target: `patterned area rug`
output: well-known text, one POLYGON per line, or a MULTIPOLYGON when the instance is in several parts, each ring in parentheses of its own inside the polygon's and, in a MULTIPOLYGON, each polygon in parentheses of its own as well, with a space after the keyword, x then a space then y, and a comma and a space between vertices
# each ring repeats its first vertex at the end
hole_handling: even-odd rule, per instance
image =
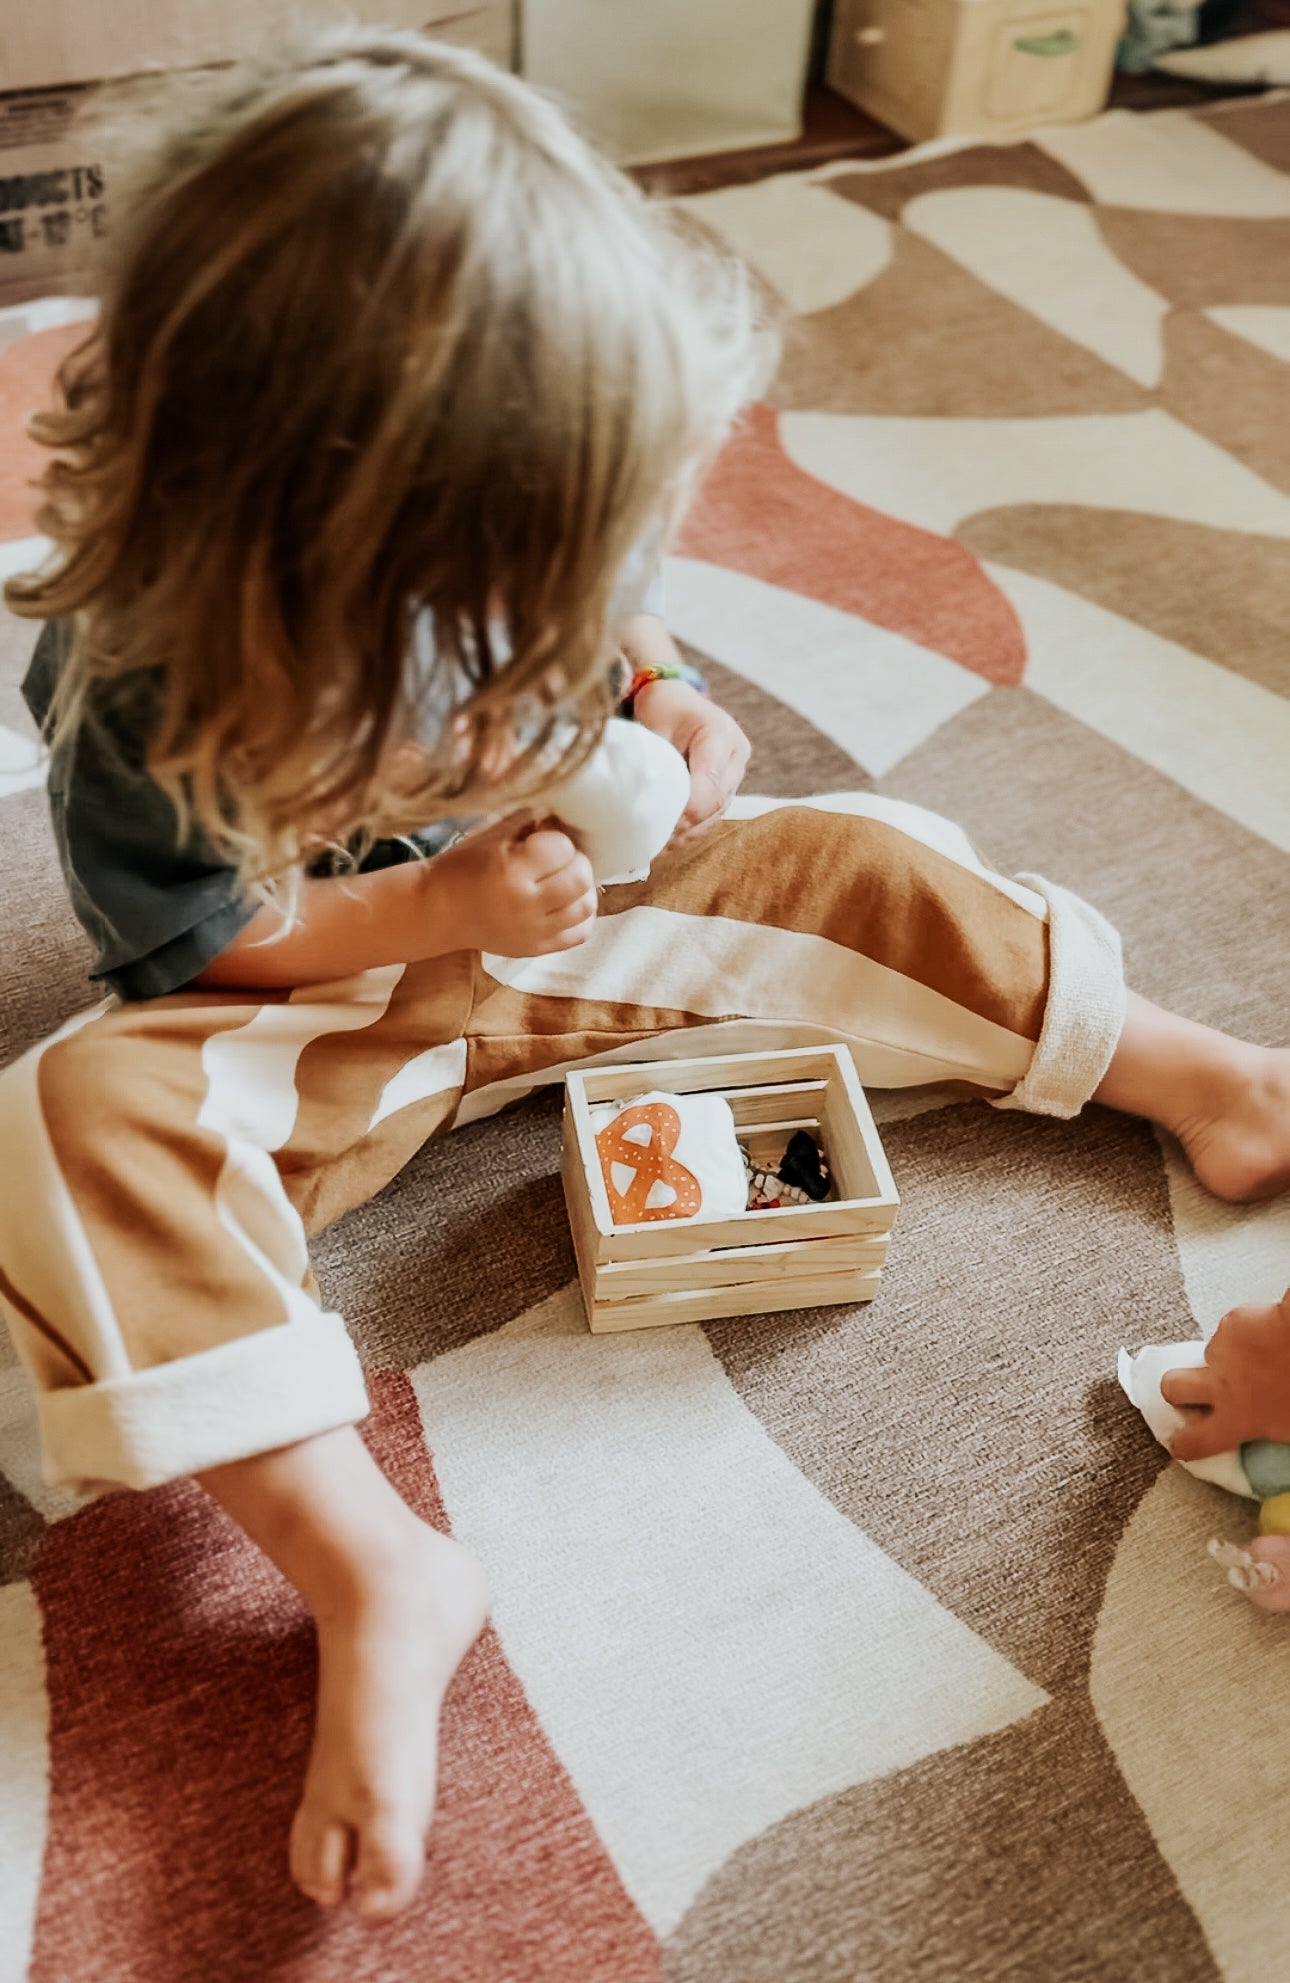
MULTIPOLYGON (((1290 1277, 1290 1210, 1229 1211, 1208 1202, 1149 1128, 1096 1111, 1063 1126, 924 1093, 877 1098, 905 1209, 879 1304, 593 1340, 582 1328, 557 1177, 558 1105, 548 1096, 428 1149, 374 1204, 326 1233, 316 1255, 328 1303, 346 1311, 375 1379, 370 1440, 407 1496, 482 1552, 497 1590, 496 1622, 449 1699, 441 1807, 423 1900, 380 1935, 320 1917, 288 1887, 283 1843, 309 1735, 312 1635, 290 1593, 189 1485, 74 1510, 39 1485, 18 1373, 0 1369, 0 1976, 46 1983, 343 1983, 408 1978, 420 1983, 1264 1983, 1290 1973, 1283 1844, 1290 1828, 1290 1624, 1248 1610, 1206 1560, 1206 1538, 1249 1533, 1245 1508, 1165 1466, 1112 1382, 1118 1347, 1207 1331, 1236 1298, 1278 1295, 1290 1277)), ((690 200, 692 219, 743 253, 791 316, 779 384, 724 455, 670 567, 670 614, 756 742, 752 787, 779 794, 866 786, 950 813, 1004 866, 1039 869, 1087 894, 1121 924, 1133 983, 1190 1014, 1271 1042, 1290 1034, 1290 104, 1272 101, 1197 114, 1118 115, 1004 148, 958 147, 690 200)), ((0 1058, 8 1058, 86 1001, 85 953, 61 896, 16 682, 32 638, 7 622, 0 680, 0 1058)), ((16 416, 39 397, 67 329, 57 308, 0 315, 0 540, 31 531, 16 416)))

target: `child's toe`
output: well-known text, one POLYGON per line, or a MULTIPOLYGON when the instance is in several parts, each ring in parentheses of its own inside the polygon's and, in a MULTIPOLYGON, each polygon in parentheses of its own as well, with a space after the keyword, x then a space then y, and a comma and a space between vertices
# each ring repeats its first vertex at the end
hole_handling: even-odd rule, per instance
POLYGON ((417 1892, 424 1871, 425 1851, 424 1837, 415 1826, 386 1814, 375 1816, 361 1829, 355 1880, 360 1915, 374 1922, 390 1919, 409 1904, 417 1892))
POLYGON ((297 1814, 291 1833, 290 1860, 292 1876, 297 1886, 311 1899, 323 1906, 335 1906, 343 1899, 348 1869, 353 1855, 353 1838, 348 1826, 304 1805, 297 1814))

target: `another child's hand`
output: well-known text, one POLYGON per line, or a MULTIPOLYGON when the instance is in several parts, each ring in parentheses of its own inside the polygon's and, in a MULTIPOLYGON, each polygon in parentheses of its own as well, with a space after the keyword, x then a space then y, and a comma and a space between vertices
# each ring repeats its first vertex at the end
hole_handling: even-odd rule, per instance
POLYGON ((723 815, 741 784, 752 751, 749 741, 735 719, 684 681, 661 679, 645 685, 634 698, 633 709, 636 720, 671 742, 687 761, 691 775, 691 797, 677 829, 678 838, 703 827, 723 815))
POLYGON ((596 918, 598 898, 590 864, 565 832, 550 826, 535 826, 530 815, 517 814, 469 836, 432 862, 437 894, 435 913, 441 915, 455 947, 517 957, 540 955, 572 949, 587 940, 596 918))
POLYGON ((1189 1463, 1235 1449, 1247 1441, 1263 1439, 1290 1443, 1290 1290, 1279 1304, 1239 1306, 1224 1317, 1207 1347, 1204 1365, 1166 1372, 1160 1387, 1166 1402, 1189 1414, 1189 1423, 1169 1442, 1172 1455, 1189 1463))

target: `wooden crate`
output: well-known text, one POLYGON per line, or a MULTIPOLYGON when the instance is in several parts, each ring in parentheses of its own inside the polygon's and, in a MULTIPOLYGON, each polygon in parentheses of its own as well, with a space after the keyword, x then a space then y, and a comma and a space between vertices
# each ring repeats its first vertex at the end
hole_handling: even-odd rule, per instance
POLYGON ((562 1171, 587 1319, 595 1333, 872 1299, 877 1292, 899 1201, 872 1115, 847 1050, 826 1047, 589 1068, 567 1074, 562 1171), (600 1103, 625 1102, 652 1091, 677 1093, 718 1092, 731 1106, 739 1139, 756 1155, 801 1127, 817 1134, 839 1195, 827 1201, 713 1218, 614 1225, 597 1151, 590 1110, 600 1103))

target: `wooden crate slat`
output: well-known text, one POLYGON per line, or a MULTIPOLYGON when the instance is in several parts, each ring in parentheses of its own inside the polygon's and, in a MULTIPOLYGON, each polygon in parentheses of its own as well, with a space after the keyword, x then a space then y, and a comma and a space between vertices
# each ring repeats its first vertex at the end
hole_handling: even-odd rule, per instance
POLYGON ((667 1221, 620 1227, 601 1237, 600 1261, 659 1258, 675 1254, 678 1242, 696 1250, 695 1241, 702 1239, 702 1251, 755 1244, 759 1238, 768 1245, 795 1239, 825 1238, 851 1234, 868 1237, 889 1233, 894 1223, 894 1209, 884 1201, 829 1200, 804 1206, 789 1206, 748 1212, 714 1220, 667 1221))
POLYGON ((607 1301, 646 1294, 746 1284, 762 1280, 779 1282, 795 1274, 813 1275, 823 1271, 873 1272, 885 1263, 889 1243, 883 1236, 866 1239, 849 1237, 807 1240, 778 1245, 757 1245, 675 1256, 660 1260, 603 1263, 596 1276, 596 1300, 607 1301))
POLYGON ((828 1090, 828 1082, 820 1081, 760 1085, 725 1092, 738 1130, 755 1123, 772 1124, 796 1118, 818 1123, 828 1090))
POLYGON ((567 1114, 562 1142, 561 1173, 584 1304, 589 1314, 594 1303, 597 1267, 597 1235, 586 1196, 579 1149, 567 1114))
POLYGON ((868 1273, 822 1275, 799 1281, 709 1289, 617 1302, 597 1302, 589 1309, 589 1325, 592 1333, 612 1333, 645 1327, 668 1326, 746 1315, 767 1314, 805 1307, 866 1302, 876 1297, 882 1279, 881 1270, 868 1273))
POLYGON ((898 1206, 899 1196, 880 1135, 853 1061, 849 1053, 839 1056, 838 1077, 841 1088, 850 1106, 850 1114, 864 1142, 870 1170, 875 1181, 875 1194, 898 1206))
POLYGON ((570 1070, 565 1079, 569 1093, 581 1092, 590 1104, 623 1099, 648 1091, 652 1087, 680 1094, 711 1089, 728 1093, 749 1087, 806 1082, 826 1082, 836 1074, 840 1049, 831 1047, 790 1049, 742 1055, 701 1057, 617 1064, 570 1070))

